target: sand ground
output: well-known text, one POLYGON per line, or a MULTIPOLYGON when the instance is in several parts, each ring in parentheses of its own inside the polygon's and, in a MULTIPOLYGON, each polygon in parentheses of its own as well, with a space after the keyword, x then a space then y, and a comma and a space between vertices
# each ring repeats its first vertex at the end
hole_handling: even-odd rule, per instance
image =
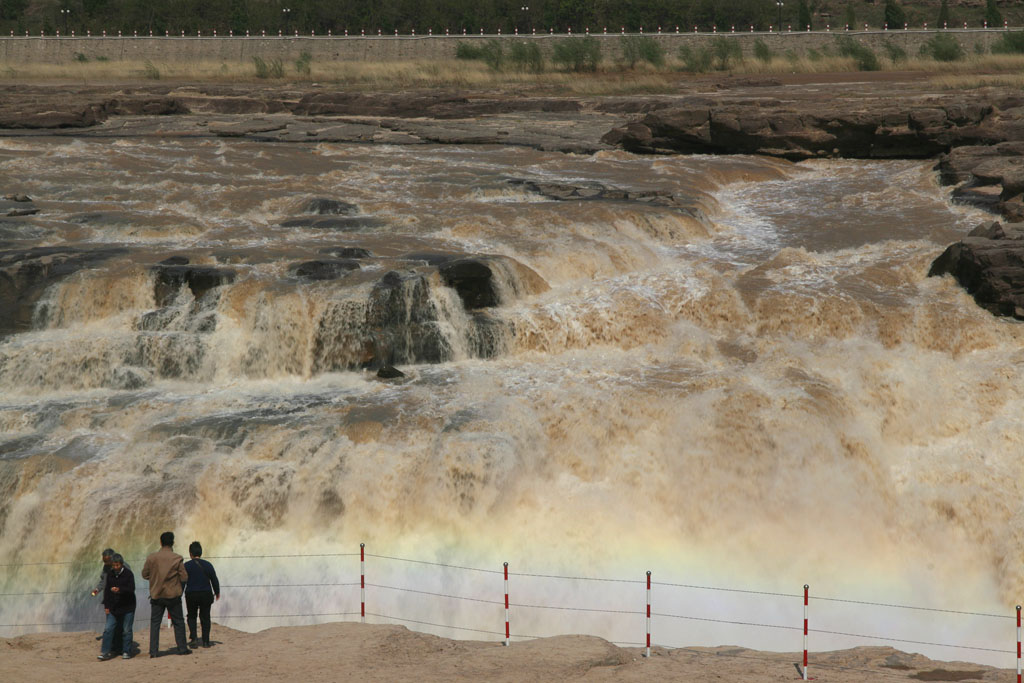
MULTIPOLYGON (((754 683, 799 680, 802 654, 761 652, 735 647, 664 649, 655 647, 649 660, 640 648, 620 648, 594 636, 569 635, 515 643, 505 648, 500 642, 458 641, 410 631, 403 626, 349 623, 274 628, 251 634, 214 624, 213 647, 184 656, 173 654, 173 634, 165 628, 161 632, 162 657, 148 658, 148 623, 137 624, 135 639, 143 653, 129 660, 98 661, 99 645, 95 632, 34 634, 0 640, 0 681, 149 681, 170 676, 177 680, 232 681, 283 680, 318 681, 415 681, 422 683, 449 681, 741 681, 754 683)), ((841 683, 871 680, 1015 681, 1015 672, 966 663, 938 662, 885 647, 866 647, 811 655, 809 673, 815 680, 841 683)))

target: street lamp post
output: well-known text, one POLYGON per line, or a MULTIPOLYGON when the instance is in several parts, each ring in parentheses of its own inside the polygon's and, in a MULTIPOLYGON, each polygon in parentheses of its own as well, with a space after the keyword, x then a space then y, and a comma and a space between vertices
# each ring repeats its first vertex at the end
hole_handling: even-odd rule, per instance
POLYGON ((64 31, 66 35, 68 32, 68 25, 70 9, 59 9, 62 16, 64 25, 64 31))
POLYGON ((778 8, 778 21, 779 31, 782 32, 782 9, 785 3, 781 0, 775 0, 778 8))
POLYGON ((289 8, 283 8, 282 12, 284 20, 284 30, 286 34, 288 32, 289 24, 289 20, 290 14, 292 10, 289 8))

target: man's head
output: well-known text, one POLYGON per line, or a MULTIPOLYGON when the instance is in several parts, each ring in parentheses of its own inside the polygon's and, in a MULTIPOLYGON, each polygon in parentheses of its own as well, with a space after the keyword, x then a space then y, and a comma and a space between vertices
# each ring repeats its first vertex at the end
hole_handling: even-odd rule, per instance
POLYGON ((189 546, 189 552, 191 557, 197 558, 201 557, 202 553, 202 548, 201 544, 197 541, 193 541, 189 546))
POLYGON ((113 553, 111 557, 111 566, 114 572, 118 572, 122 569, 124 562, 122 555, 117 553, 113 553))
POLYGON ((115 551, 111 548, 107 548, 102 551, 102 561, 104 565, 110 565, 112 560, 112 556, 115 555, 115 551))
POLYGON ((161 546, 166 547, 173 547, 174 541, 174 535, 172 531, 168 531, 161 534, 160 539, 161 546))

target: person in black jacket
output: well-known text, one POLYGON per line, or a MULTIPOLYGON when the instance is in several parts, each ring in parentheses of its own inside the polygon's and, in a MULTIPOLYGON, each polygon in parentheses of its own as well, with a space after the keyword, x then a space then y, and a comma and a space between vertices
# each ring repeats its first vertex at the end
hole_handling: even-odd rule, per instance
POLYGON ((107 575, 103 601, 106 615, 106 623, 102 639, 101 653, 98 657, 102 662, 115 657, 111 650, 115 632, 122 634, 123 650, 123 659, 131 659, 134 613, 136 609, 135 584, 134 575, 124 562, 123 557, 116 553, 111 556, 111 567, 107 575))
POLYGON ((186 620, 189 632, 189 646, 196 649, 199 645, 196 632, 196 622, 197 612, 202 628, 202 645, 206 648, 210 647, 211 620, 210 616, 212 603, 220 598, 220 584, 214 568, 210 562, 200 559, 203 551, 199 541, 193 541, 189 547, 191 560, 184 565, 189 577, 185 587, 185 598, 187 610, 186 620))

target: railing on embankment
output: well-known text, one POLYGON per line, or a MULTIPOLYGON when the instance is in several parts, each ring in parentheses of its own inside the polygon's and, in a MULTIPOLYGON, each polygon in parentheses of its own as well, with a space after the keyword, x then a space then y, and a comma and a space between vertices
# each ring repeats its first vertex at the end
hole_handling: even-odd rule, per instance
POLYGON ((53 34, 30 32, 0 35, 0 62, 11 65, 37 63, 54 64, 93 59, 174 62, 229 61, 251 62, 252 57, 294 59, 307 52, 315 61, 395 61, 452 59, 460 42, 498 39, 537 41, 546 56, 550 56, 554 41, 577 36, 598 38, 604 60, 613 61, 621 57, 621 37, 645 36, 657 40, 669 54, 675 54, 683 44, 698 48, 723 37, 738 40, 745 55, 753 55, 755 41, 762 40, 773 50, 799 53, 826 48, 839 36, 849 36, 877 50, 885 43, 894 43, 911 55, 936 33, 953 34, 967 52, 988 51, 1005 31, 1020 30, 1006 25, 994 28, 963 25, 940 30, 926 24, 918 27, 905 26, 893 30, 867 27, 828 27, 824 30, 803 31, 774 27, 735 26, 723 27, 664 27, 660 30, 641 32, 621 30, 581 31, 533 30, 519 34, 463 29, 401 34, 377 29, 370 31, 364 29, 324 34, 258 30, 235 32, 200 31, 196 33, 166 31, 161 35, 146 31, 66 32, 53 34))

